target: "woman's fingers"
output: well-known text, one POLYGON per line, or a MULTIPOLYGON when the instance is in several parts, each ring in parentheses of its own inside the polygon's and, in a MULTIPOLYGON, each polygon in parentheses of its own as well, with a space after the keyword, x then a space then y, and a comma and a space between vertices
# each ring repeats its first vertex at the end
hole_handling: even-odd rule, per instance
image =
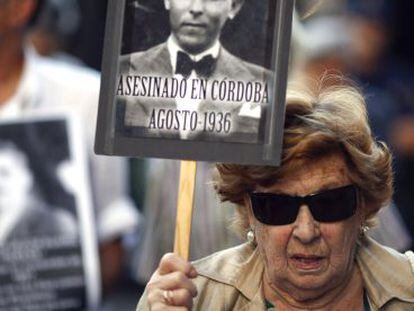
POLYGON ((159 265, 158 270, 157 270, 160 275, 168 274, 168 273, 176 271, 180 271, 187 275, 188 277, 193 278, 197 276, 197 273, 195 269, 189 262, 173 253, 166 253, 162 258, 159 265))
POLYGON ((180 306, 169 306, 163 303, 159 302, 156 303, 151 305, 150 307, 150 311, 189 311, 190 309, 186 307, 180 306))
POLYGON ((152 291, 148 293, 148 302, 151 307, 151 310, 191 310, 193 303, 192 298, 193 298, 189 291, 185 289, 169 290, 162 290, 158 289, 152 291), (183 309, 179 309, 180 306, 183 309))
POLYGON ((193 299, 197 294, 197 289, 195 285, 190 279, 197 277, 197 272, 193 266, 187 261, 172 253, 167 253, 161 260, 158 268, 151 278, 147 285, 147 299, 151 310, 191 310, 193 303, 193 299))
POLYGON ((185 289, 179 289, 171 291, 167 294, 165 295, 169 297, 169 300, 173 306, 185 306, 191 309, 193 304, 193 299, 194 295, 187 290, 185 289))
POLYGON ((153 288, 164 290, 186 289, 194 298, 197 294, 197 290, 194 284, 184 273, 180 271, 175 271, 177 272, 172 272, 168 274, 154 276, 149 282, 147 286, 149 290, 153 288))

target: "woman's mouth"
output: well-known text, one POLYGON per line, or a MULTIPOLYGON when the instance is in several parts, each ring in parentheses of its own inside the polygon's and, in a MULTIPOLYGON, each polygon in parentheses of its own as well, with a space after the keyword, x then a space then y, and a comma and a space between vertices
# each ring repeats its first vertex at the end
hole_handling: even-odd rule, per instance
POLYGON ((313 255, 304 255, 298 254, 290 257, 291 262, 293 265, 297 270, 309 271, 314 271, 320 269, 325 258, 325 257, 313 255))

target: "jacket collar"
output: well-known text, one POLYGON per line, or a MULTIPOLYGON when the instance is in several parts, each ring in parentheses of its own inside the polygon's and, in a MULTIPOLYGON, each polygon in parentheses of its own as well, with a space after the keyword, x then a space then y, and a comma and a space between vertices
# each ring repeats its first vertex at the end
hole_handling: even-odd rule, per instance
MULTIPOLYGON (((370 238, 365 237, 359 242, 359 246, 356 258, 356 262, 361 271, 365 287, 371 304, 376 308, 380 308, 393 299, 408 302, 414 302, 414 270, 407 255, 403 255, 394 250, 380 245, 370 238)), ((258 250, 248 243, 246 243, 234 248, 223 251, 197 261, 201 268, 199 272, 203 275, 217 281, 234 287, 240 291, 243 296, 252 303, 264 306, 264 299, 262 289, 262 277, 264 270, 264 265, 260 257, 258 250)))
POLYGON ((232 286, 239 290, 241 294, 251 301, 259 298, 263 301, 261 284, 264 268, 263 261, 259 259, 260 256, 258 250, 251 243, 246 243, 236 247, 213 254, 196 262, 200 274, 219 282, 232 286))
POLYGON ((399 253, 393 249, 382 246, 370 238, 366 237, 359 242, 359 249, 356 260, 362 274, 365 288, 368 294, 370 301, 376 308, 380 308, 393 299, 397 299, 402 301, 414 303, 414 272, 408 256, 399 253))
POLYGON ((248 259, 244 265, 241 265, 238 275, 235 279, 235 287, 239 289, 248 300, 253 300, 259 298, 263 301, 262 286, 262 280, 264 269, 264 265, 262 260, 260 260, 260 256, 257 248, 253 248, 252 244, 246 244, 246 247, 251 248, 250 255, 248 259))

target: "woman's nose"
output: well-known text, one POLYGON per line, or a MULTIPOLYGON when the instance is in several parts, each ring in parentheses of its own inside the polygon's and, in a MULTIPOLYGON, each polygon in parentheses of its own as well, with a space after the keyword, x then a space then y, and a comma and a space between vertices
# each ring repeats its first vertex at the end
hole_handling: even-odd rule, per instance
POLYGON ((314 219, 310 210, 307 205, 302 205, 299 210, 297 217, 293 225, 294 226, 293 231, 293 236, 305 244, 308 244, 312 242, 320 236, 320 232, 319 223, 314 219))

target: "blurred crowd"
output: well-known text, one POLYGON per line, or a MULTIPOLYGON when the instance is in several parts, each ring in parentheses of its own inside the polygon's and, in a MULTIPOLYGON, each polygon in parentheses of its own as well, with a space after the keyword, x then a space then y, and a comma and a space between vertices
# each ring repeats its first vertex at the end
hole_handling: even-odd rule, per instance
MULTIPOLYGON (((172 250, 179 169, 179 162, 170 160, 110 158, 93 154, 93 145, 99 89, 99 72, 101 64, 107 0, 0 0, 0 120, 55 109, 70 110, 81 117, 88 152, 90 177, 101 268, 102 290, 101 310, 133 310, 144 285, 156 267, 162 254, 172 250)), ((294 21, 289 79, 302 79, 332 74, 341 74, 355 82, 366 96, 370 121, 376 137, 389 145, 394 155, 395 182, 393 202, 379 218, 377 228, 371 234, 383 243, 402 251, 413 248, 414 244, 414 173, 414 44, 410 36, 414 27, 411 15, 414 2, 398 0, 340 0, 312 1, 298 0, 294 21)), ((195 259, 238 243, 239 239, 226 227, 232 210, 219 201, 210 182, 214 167, 208 163, 198 163, 195 210, 190 259, 195 259)), ((138 0, 134 9, 143 9, 138 0)))
POLYGON ((374 136, 379 140, 386 142, 392 150, 394 157, 395 182, 393 203, 379 219, 381 229, 371 233, 384 243, 401 250, 412 247, 414 232, 414 211, 411 204, 413 198, 414 172, 414 87, 414 46, 408 35, 413 26, 409 14, 414 5, 403 1, 359 1, 355 0, 341 1, 321 1, 316 13, 302 22, 299 27, 297 44, 300 55, 296 69, 299 75, 317 77, 331 73, 339 73, 355 82, 362 90, 366 98, 369 117, 374 136))

